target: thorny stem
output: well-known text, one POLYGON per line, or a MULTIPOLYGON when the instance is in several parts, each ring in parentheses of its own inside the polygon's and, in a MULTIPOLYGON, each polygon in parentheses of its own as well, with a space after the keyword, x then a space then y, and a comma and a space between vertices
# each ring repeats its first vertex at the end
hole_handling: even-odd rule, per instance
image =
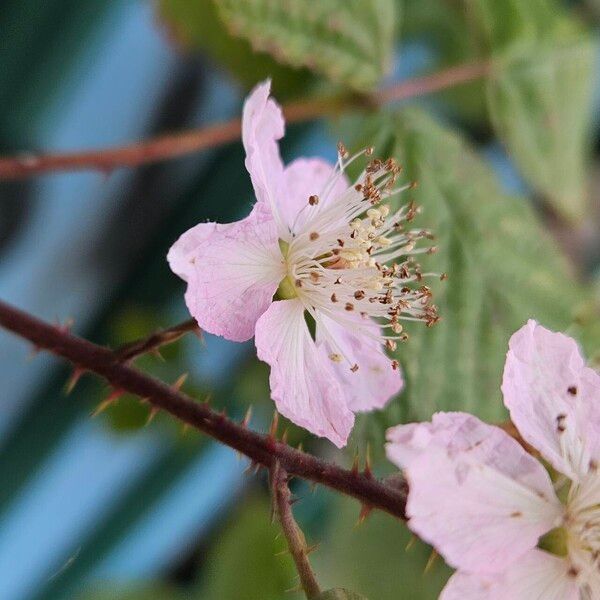
POLYGON ((274 510, 279 520, 298 573, 302 589, 309 600, 318 596, 321 591, 308 558, 309 550, 307 546, 305 536, 294 518, 291 506, 293 502, 288 484, 288 475, 276 460, 271 473, 271 482, 274 510))
MULTIPOLYGON (((241 119, 235 119, 195 130, 162 136, 146 141, 108 149, 83 152, 44 154, 23 153, 13 157, 0 158, 0 180, 12 180, 53 171, 96 170, 108 173, 118 167, 132 167, 174 158, 237 140, 241 134, 241 119)), ((325 116, 338 115, 344 110, 367 107, 377 107, 397 101, 430 93, 481 78, 489 74, 491 68, 489 62, 475 62, 448 68, 435 73, 398 83, 366 96, 330 96, 293 102, 282 106, 288 123, 298 123, 314 120, 325 116)))
POLYGON ((129 392, 150 403, 155 409, 164 410, 181 421, 199 430, 248 457, 252 462, 272 470, 276 461, 287 473, 328 487, 359 500, 364 507, 382 510, 395 517, 405 519, 407 488, 392 486, 373 478, 370 472, 360 473, 354 470, 348 470, 293 448, 278 440, 272 435, 263 435, 252 431, 210 408, 209 404, 196 402, 189 396, 123 362, 119 356, 112 351, 71 334, 63 328, 54 326, 5 303, 0 300, 0 326, 31 342, 36 349, 47 350, 71 362, 77 369, 92 372, 107 380, 115 391, 129 392))
POLYGON ((189 332, 194 332, 198 335, 201 335, 201 331, 195 319, 189 319, 179 324, 169 328, 152 333, 151 335, 123 345, 115 350, 114 352, 119 359, 124 362, 128 362, 141 355, 153 352, 157 352, 161 346, 173 343, 189 332))

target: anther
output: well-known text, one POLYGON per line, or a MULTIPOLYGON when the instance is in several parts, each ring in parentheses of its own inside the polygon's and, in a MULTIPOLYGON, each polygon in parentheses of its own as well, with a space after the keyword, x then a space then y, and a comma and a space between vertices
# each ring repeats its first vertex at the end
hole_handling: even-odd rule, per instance
POLYGON ((329 355, 330 360, 331 360, 334 362, 339 363, 343 361, 342 356, 336 353, 333 353, 329 355))
POLYGON ((310 240, 313 241, 317 240, 319 238, 319 234, 316 232, 311 232, 309 238, 310 236, 310 240))
POLYGON ((348 311, 353 311, 354 309, 354 305, 352 303, 348 302, 345 305, 345 310, 348 311))
POLYGON ((318 204, 319 202, 319 197, 316 195, 310 195, 308 201, 309 205, 314 206, 318 204))
POLYGON ((365 292, 362 290, 358 290, 354 293, 354 297, 356 300, 360 300, 364 298, 365 296, 365 292))
POLYGON ((338 154, 343 158, 345 158, 348 156, 348 152, 343 142, 339 141, 337 145, 338 154))
POLYGON ((332 303, 334 303, 338 302, 338 301, 337 297, 335 293, 333 293, 330 298, 332 303))

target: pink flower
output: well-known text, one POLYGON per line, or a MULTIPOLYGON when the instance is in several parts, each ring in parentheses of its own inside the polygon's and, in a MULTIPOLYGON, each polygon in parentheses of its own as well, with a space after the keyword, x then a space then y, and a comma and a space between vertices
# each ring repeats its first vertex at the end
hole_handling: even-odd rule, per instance
POLYGON ((600 456, 600 375, 586 366, 574 340, 562 334, 551 332, 530 320, 510 340, 502 386, 505 404, 523 439, 537 450, 551 466, 555 477, 553 482, 544 466, 503 430, 486 424, 466 413, 437 413, 429 423, 398 426, 388 431, 387 456, 405 471, 410 489, 407 506, 410 528, 426 541, 432 544, 457 571, 449 581, 441 595, 444 600, 568 600, 600 598, 600 474, 597 469, 600 456))
POLYGON ((399 318, 435 320, 435 308, 429 305, 430 293, 426 287, 407 288, 422 277, 417 264, 409 257, 417 239, 430 234, 405 227, 416 212, 412 205, 393 212, 382 201, 405 189, 394 187, 399 169, 393 161, 371 161, 355 186, 349 184, 343 170, 351 161, 369 150, 349 159, 342 147, 335 167, 318 158, 298 159, 284 167, 279 154, 278 141, 284 134, 284 123, 280 107, 269 97, 270 82, 259 84, 244 103, 242 134, 247 163, 257 200, 248 217, 232 224, 200 223, 182 235, 167 254, 171 269, 188 283, 185 299, 191 313, 205 331, 239 342, 255 337, 258 357, 271 366, 270 381, 272 396, 280 413, 319 436, 324 436, 340 447, 345 444, 354 422, 354 412, 382 408, 404 385, 396 362, 387 357, 383 347, 394 348, 396 339, 403 337, 399 318))

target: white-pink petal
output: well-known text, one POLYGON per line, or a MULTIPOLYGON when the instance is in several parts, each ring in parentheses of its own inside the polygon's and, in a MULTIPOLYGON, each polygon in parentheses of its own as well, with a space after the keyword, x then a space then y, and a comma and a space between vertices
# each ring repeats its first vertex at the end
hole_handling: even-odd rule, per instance
POLYGON ((505 404, 510 412, 512 420, 525 440, 533 446, 558 470, 573 480, 579 480, 588 472, 591 459, 598 460, 600 447, 600 376, 586 365, 574 340, 563 334, 549 331, 531 320, 511 337, 504 373, 502 387, 505 404))
POLYGON ((540 463, 524 451, 518 443, 499 428, 485 424, 473 416, 462 413, 437 413, 431 423, 395 427, 388 432, 387 454, 390 459, 403 468, 410 488, 407 506, 410 528, 422 538, 436 547, 450 565, 467 571, 487 573, 500 572, 537 544, 540 536, 557 525, 563 510, 554 493, 550 478, 540 463))
POLYGON ((256 86, 244 103, 242 122, 242 139, 246 154, 245 165, 250 175, 258 203, 264 203, 270 210, 278 228, 278 232, 281 238, 286 231, 279 212, 279 205, 285 196, 284 166, 280 156, 278 141, 284 134, 285 126, 281 108, 270 96, 271 81, 267 80, 256 86))
POLYGON ((344 447, 354 422, 354 416, 346 404, 342 388, 330 365, 331 361, 324 361, 310 334, 304 315, 304 307, 298 299, 275 301, 256 323, 255 339, 258 357, 271 366, 270 380, 271 394, 279 412, 290 420, 317 435, 327 438, 339 447, 344 447))
POLYGON ((380 326, 370 319, 357 316, 351 320, 356 320, 356 326, 343 325, 324 315, 319 315, 316 336, 319 344, 323 362, 330 361, 331 354, 337 354, 342 357, 342 362, 332 362, 332 367, 342 385, 347 404, 352 411, 359 412, 383 408, 390 400, 402 390, 404 384, 400 369, 392 369, 392 361, 385 353, 377 338, 381 336, 380 326), (327 329, 328 336, 323 335, 323 328, 327 329))
POLYGON ((204 223, 198 225, 182 235, 169 251, 168 258, 172 270, 188 282, 185 298, 189 310, 203 330, 236 341, 245 341, 253 336, 256 322, 272 302, 273 295, 285 273, 274 223, 270 218, 265 220, 264 211, 257 207, 243 220, 229 224, 204 223))
POLYGON ((579 593, 575 577, 569 574, 570 565, 566 560, 534 548, 514 563, 503 573, 488 575, 458 571, 451 577, 440 596, 440 600, 579 600, 579 593))
POLYGON ((280 200, 280 210, 284 221, 292 232, 297 233, 311 219, 336 199, 346 192, 350 184, 345 174, 335 169, 333 165, 324 160, 317 158, 299 158, 290 163, 285 169, 284 174, 286 192, 280 200), (309 206, 308 199, 312 196, 318 196, 317 204, 309 206))

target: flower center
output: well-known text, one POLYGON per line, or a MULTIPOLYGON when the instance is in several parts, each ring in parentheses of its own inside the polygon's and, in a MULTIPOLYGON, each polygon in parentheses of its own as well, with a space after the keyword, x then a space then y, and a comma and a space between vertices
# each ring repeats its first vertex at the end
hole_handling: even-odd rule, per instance
MULTIPOLYGON (((372 159, 355 184, 334 197, 328 197, 327 186, 322 197, 311 195, 302 211, 302 223, 291 231, 289 241, 280 241, 280 247, 287 266, 287 275, 278 288, 278 298, 299 298, 319 326, 321 314, 373 338, 373 328, 360 319, 376 319, 382 326, 382 334, 377 338, 391 350, 395 350, 397 341, 406 339, 400 320, 424 321, 429 327, 438 320, 436 307, 431 305, 431 289, 422 283, 423 278, 437 274, 423 273, 414 256, 420 253, 434 253, 436 247, 416 248, 420 240, 434 238, 428 230, 411 228, 412 221, 420 211, 412 202, 393 211, 388 201, 394 196, 415 185, 394 186, 400 169, 393 160, 372 159)), ((370 149, 344 162, 346 154, 342 147, 340 154, 338 180, 347 165, 361 154, 369 155, 370 149)))

